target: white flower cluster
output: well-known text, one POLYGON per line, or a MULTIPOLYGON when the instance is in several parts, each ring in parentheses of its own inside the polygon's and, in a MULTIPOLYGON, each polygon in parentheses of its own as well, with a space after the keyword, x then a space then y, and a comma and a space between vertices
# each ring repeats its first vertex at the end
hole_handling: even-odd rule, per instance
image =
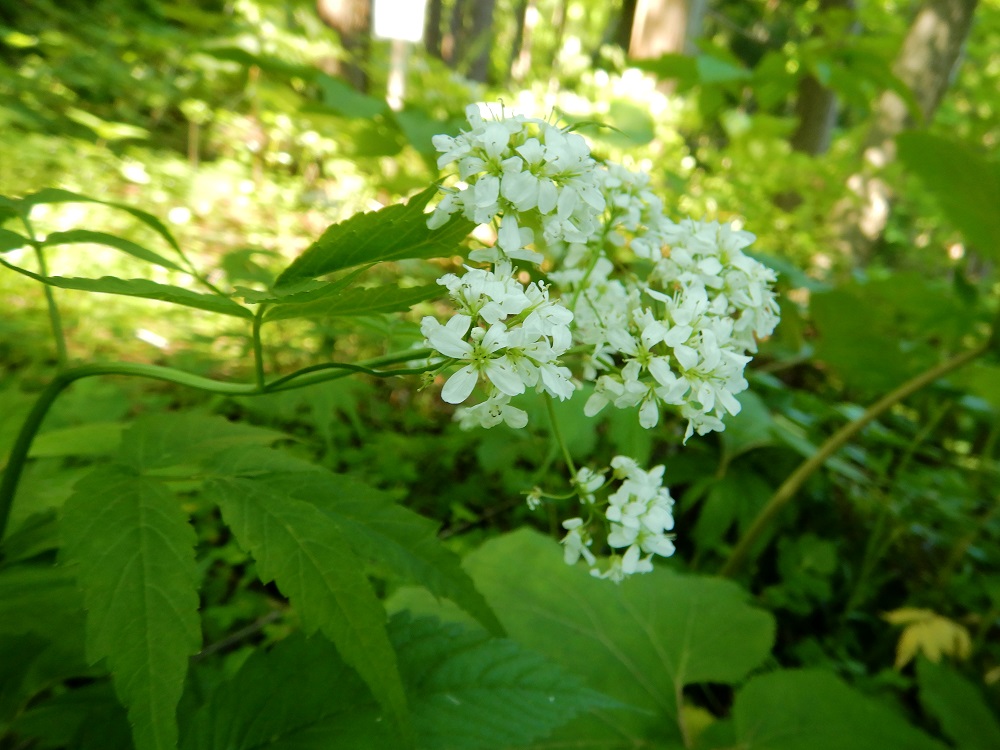
MULTIPOLYGON (((676 224, 665 216, 663 202, 649 189, 650 176, 618 165, 595 163, 583 138, 544 121, 502 111, 487 121, 474 104, 466 110, 470 129, 455 136, 434 136, 439 168, 456 164, 459 182, 449 188, 427 221, 431 228, 442 226, 458 211, 477 224, 492 224, 498 233, 495 246, 470 252, 470 260, 490 263, 490 270, 466 266, 465 274, 442 277, 457 311, 445 324, 426 316, 420 325, 426 345, 461 367, 446 380, 441 397, 451 404, 464 404, 479 383, 486 387, 486 401, 455 410, 461 427, 526 426, 527 414, 510 400, 530 388, 563 399, 571 397, 576 386, 561 358, 572 350, 581 362, 577 375, 595 386, 583 409, 591 417, 606 407, 637 408, 642 427, 655 427, 663 409, 673 409, 688 421, 686 436, 724 429, 722 418, 741 409, 735 396, 748 386, 743 373, 759 338, 769 335, 778 321, 773 272, 743 252, 755 236, 718 223, 688 220, 676 224), (515 261, 543 264, 554 287, 541 282, 521 283, 515 261), (559 290, 559 299, 550 299, 550 289, 559 290)), ((586 512, 563 523, 565 559, 571 565, 583 557, 597 576, 616 580, 652 569, 652 557, 672 555, 673 501, 662 484, 663 466, 645 472, 631 459, 619 455, 611 463, 612 476, 582 468, 572 482, 586 512), (603 570, 591 548, 595 532, 614 551, 603 570)), ((527 495, 530 508, 537 507, 545 494, 537 488, 527 495)))
POLYGON ((661 485, 665 468, 661 465, 645 472, 631 457, 617 456, 611 462, 612 480, 620 481, 620 485, 607 498, 606 502, 598 502, 596 493, 608 487, 606 473, 583 468, 578 471, 574 481, 581 503, 587 511, 587 520, 576 516, 561 523, 567 532, 562 540, 565 563, 573 565, 582 557, 590 567, 592 575, 618 582, 633 574, 650 572, 653 568, 652 559, 654 555, 669 557, 676 551, 671 536, 666 533, 673 529, 673 501, 668 490, 661 485), (599 528, 606 537, 607 546, 616 551, 607 560, 607 567, 602 571, 592 550, 594 527, 599 528))
POLYGON ((500 261, 494 271, 466 267, 464 276, 448 274, 437 281, 446 288, 459 311, 444 326, 431 316, 423 318, 421 328, 426 344, 440 353, 464 365, 448 378, 442 391, 442 399, 451 404, 464 403, 481 379, 490 385, 490 394, 485 402, 457 411, 463 426, 493 427, 503 421, 515 429, 527 424, 527 413, 509 404, 510 399, 531 387, 564 400, 570 397, 575 389, 569 369, 560 365, 558 360, 570 345, 572 313, 556 301, 550 300, 547 286, 542 281, 524 285, 515 278, 511 261, 500 261))
POLYGON ((778 321, 778 308, 771 286, 776 279, 772 270, 741 252, 754 240, 753 234, 713 222, 684 221, 678 225, 663 216, 661 202, 647 190, 648 176, 617 167, 608 169, 602 183, 609 208, 604 231, 611 247, 625 245, 649 268, 644 278, 616 273, 605 247, 579 243, 568 247, 561 270, 549 275, 567 291, 576 320, 575 340, 591 349, 583 376, 597 383, 584 411, 592 417, 610 403, 619 408, 639 407, 639 423, 647 429, 656 425, 663 407, 674 407, 689 421, 685 437, 723 429, 722 416, 740 411, 735 395, 748 387, 742 372, 756 348, 756 338, 769 335, 778 321))
POLYGON ((466 218, 481 225, 499 220, 497 247, 471 255, 473 260, 519 259, 537 263, 543 261, 543 255, 525 248, 535 241, 535 230, 541 230, 545 242, 586 242, 594 232, 605 202, 596 177, 598 169, 585 140, 579 135, 566 132, 542 120, 501 112, 501 117, 492 121, 484 120, 475 104, 465 110, 471 129, 456 136, 438 135, 433 138, 434 147, 443 154, 438 159, 439 169, 456 162, 462 183, 440 201, 428 223, 431 228, 443 225, 454 212, 461 211, 466 218))

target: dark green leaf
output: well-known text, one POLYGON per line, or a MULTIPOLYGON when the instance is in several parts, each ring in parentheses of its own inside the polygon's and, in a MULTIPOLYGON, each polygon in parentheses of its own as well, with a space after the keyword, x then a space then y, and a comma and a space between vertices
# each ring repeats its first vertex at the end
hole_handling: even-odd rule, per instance
POLYGON ((177 743, 176 707, 182 692, 189 656, 198 651, 201 641, 194 548, 197 539, 178 500, 162 483, 135 475, 121 466, 98 467, 79 483, 63 508, 62 529, 65 559, 75 567, 87 612, 87 650, 90 661, 107 660, 117 695, 128 709, 136 750, 171 750, 177 743))
POLYGON ((909 132, 897 137, 899 156, 908 169, 918 176, 926 188, 935 198, 947 217, 980 252, 1000 258, 1000 165, 987 159, 966 145, 938 136, 925 133, 909 132))
POLYGON ((926 711, 938 720, 944 733, 962 750, 994 750, 1000 747, 1000 725, 994 712, 988 707, 980 690, 947 666, 933 663, 921 657, 917 663, 917 676, 920 687, 920 700, 926 711))
POLYGON ((48 235, 43 243, 47 246, 82 243, 101 244, 113 247, 135 257, 171 270, 184 271, 180 266, 157 253, 128 240, 102 232, 86 230, 73 230, 62 232, 55 232, 48 235))
POLYGON ((30 239, 17 233, 6 229, 0 228, 0 254, 8 251, 22 247, 30 246, 30 239))
MULTIPOLYGON (((590 707, 614 705, 604 697, 582 687, 578 679, 513 643, 427 618, 412 620, 406 614, 394 617, 388 630, 405 680, 420 747, 426 750, 494 750, 535 740, 590 707)), ((269 653, 256 652, 232 679, 220 685, 205 706, 195 715, 182 746, 183 750, 248 750, 266 745, 321 750, 393 747, 384 724, 379 724, 377 706, 359 678, 342 663, 333 647, 323 640, 292 637, 274 647, 269 653)))
POLYGON ((407 288, 402 288, 392 285, 386 285, 381 287, 362 289, 357 288, 348 290, 336 295, 310 303, 289 305, 280 304, 265 311, 264 322, 305 317, 318 319, 335 316, 350 315, 360 315, 406 311, 416 303, 435 297, 441 293, 441 286, 435 285, 407 288))
POLYGON ((220 457, 214 462, 217 471, 235 469, 236 460, 257 476, 253 484, 268 492, 315 504, 337 527, 357 554, 406 581, 424 586, 437 596, 451 599, 472 614, 491 632, 502 634, 503 630, 495 615, 459 564, 459 559, 437 539, 437 524, 395 503, 385 494, 347 476, 323 471, 260 475, 256 467, 269 463, 268 454, 280 453, 275 451, 258 450, 239 457, 235 451, 220 457))
POLYGON ((197 293, 184 288, 161 284, 144 279, 121 279, 114 277, 103 277, 99 279, 61 277, 57 276, 43 276, 10 265, 0 259, 0 263, 42 283, 59 288, 90 292, 129 296, 162 301, 217 313, 249 319, 254 318, 251 311, 228 298, 217 295, 197 293))
POLYGON ((883 750, 890 748, 905 748, 909 750, 945 750, 945 746, 908 724, 903 718, 881 703, 850 688, 832 674, 813 670, 781 671, 753 678, 738 694, 732 711, 740 747, 749 750, 883 750))
POLYGON ((588 685, 626 704, 647 710, 601 718, 601 722, 575 722, 573 738, 589 737, 593 747, 633 747, 649 737, 679 741, 676 720, 683 685, 700 682, 734 683, 767 658, 775 635, 772 616, 747 604, 748 594, 733 583, 709 577, 681 576, 662 569, 632 578, 619 585, 590 576, 585 568, 566 566, 558 544, 526 529, 490 541, 466 558, 466 567, 514 639, 563 664, 584 678, 588 685))
POLYGON ((315 278, 331 272, 364 264, 413 258, 427 258, 452 254, 456 252, 462 239, 470 232, 474 225, 457 214, 449 223, 437 230, 428 230, 424 208, 437 193, 437 188, 432 187, 414 196, 405 204, 390 206, 377 211, 357 215, 341 223, 333 225, 280 275, 275 284, 276 288, 315 278))
POLYGON ((336 644, 343 659, 359 673, 404 735, 409 733, 408 710, 396 659, 385 630, 385 612, 365 576, 364 567, 351 550, 351 538, 327 515, 310 502, 296 499, 278 483, 273 484, 247 479, 218 479, 211 482, 206 492, 218 501, 225 521, 243 548, 254 556, 263 581, 274 581, 299 612, 308 633, 320 630, 336 644))

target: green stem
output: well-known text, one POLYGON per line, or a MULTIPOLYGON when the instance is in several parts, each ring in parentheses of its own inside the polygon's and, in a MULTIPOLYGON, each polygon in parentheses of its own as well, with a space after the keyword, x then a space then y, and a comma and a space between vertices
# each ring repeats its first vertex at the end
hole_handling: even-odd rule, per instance
MULTIPOLYGON (((16 490, 33 441, 48 411, 62 391, 74 382, 83 378, 106 375, 120 375, 147 378, 223 395, 251 396, 298 388, 343 377, 359 372, 379 377, 424 373, 429 367, 380 371, 365 366, 332 363, 304 369, 266 384, 231 383, 198 376, 163 366, 138 363, 107 363, 86 365, 66 370, 58 374, 39 395, 19 431, 9 455, 0 484, 0 545, 4 538, 16 490)), ((381 365, 421 358, 429 354, 429 350, 415 350, 403 353, 388 355, 366 361, 365 365, 381 365)))
POLYGON ((262 390, 265 386, 265 378, 263 358, 263 350, 260 330, 263 320, 263 315, 267 306, 266 304, 260 304, 253 320, 252 332, 253 354, 256 386, 262 390))
POLYGON ((991 348, 988 342, 960 354, 918 375, 900 386, 869 407, 859 418, 845 425, 836 432, 819 448, 815 454, 804 462, 785 480, 758 515, 740 540, 719 572, 720 576, 732 576, 738 572, 746 560, 752 547, 780 512, 794 497, 805 481, 824 465, 826 461, 862 429, 890 408, 940 378, 981 356, 991 348))
MULTIPOLYGON (((64 331, 61 320, 61 316, 52 289, 49 285, 45 285, 44 290, 52 332, 55 340, 57 364, 60 370, 65 369, 68 362, 68 354, 64 331)), ((33 246, 41 275, 45 277, 49 275, 42 243, 38 241, 29 217, 24 213, 21 218, 33 246)))
POLYGON ((564 460, 572 478, 576 477, 577 471, 571 456, 567 445, 561 433, 558 423, 556 415, 552 396, 547 393, 545 395, 546 406, 552 429, 552 433, 562 452, 564 460))

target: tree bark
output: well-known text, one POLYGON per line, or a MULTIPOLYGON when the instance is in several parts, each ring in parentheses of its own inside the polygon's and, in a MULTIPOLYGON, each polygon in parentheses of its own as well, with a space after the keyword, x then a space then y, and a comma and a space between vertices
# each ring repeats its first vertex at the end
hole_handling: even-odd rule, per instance
MULTIPOLYGON (((796 130, 789 141, 793 149, 813 155, 825 153, 829 147, 833 129, 837 121, 839 106, 836 95, 830 88, 823 86, 813 74, 809 73, 801 78, 798 85, 798 95, 796 103, 796 112, 799 122, 796 130)), ((820 13, 840 8, 851 11, 855 10, 854 0, 820 0, 820 13)), ((818 26, 813 35, 823 35, 823 29, 818 26)), ((851 29, 852 34, 856 32, 856 22, 851 29)))
POLYGON ((706 9, 706 0, 636 0, 628 50, 630 58, 639 59, 656 58, 669 53, 692 53, 696 51, 693 41, 700 33, 702 20, 706 9))
POLYGON ((443 0, 429 0, 427 8, 427 16, 425 24, 424 43, 427 53, 443 61, 441 24, 443 12, 443 0))
MULTIPOLYGON (((908 32, 893 68, 895 74, 912 92, 918 109, 921 124, 930 124, 957 68, 978 0, 927 0, 919 10, 908 32)), ((895 158, 895 136, 916 124, 914 118, 903 99, 896 92, 887 91, 882 94, 876 109, 874 123, 866 138, 862 173, 852 177, 850 187, 862 199, 862 206, 848 222, 844 234, 845 248, 859 263, 869 260, 888 222, 893 193, 889 186, 878 177, 878 172, 895 158)))
POLYGON ((346 79, 357 91, 368 92, 368 78, 364 66, 369 57, 370 48, 371 0, 317 0, 316 5, 317 13, 325 24, 337 32, 346 55, 346 59, 337 61, 335 73, 346 79))

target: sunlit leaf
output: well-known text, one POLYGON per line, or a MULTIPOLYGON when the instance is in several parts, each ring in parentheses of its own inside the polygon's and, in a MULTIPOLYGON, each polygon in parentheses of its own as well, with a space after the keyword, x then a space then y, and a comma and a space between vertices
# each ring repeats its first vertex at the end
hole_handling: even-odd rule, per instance
POLYGON ((895 667, 900 670, 921 652, 930 660, 937 663, 944 654, 962 659, 967 658, 971 651, 971 635, 966 627, 931 610, 915 608, 901 608, 884 614, 882 618, 894 625, 904 625, 897 647, 895 667))
POLYGON ((104 232, 85 230, 72 230, 63 232, 54 232, 46 236, 44 244, 48 246, 83 243, 100 244, 115 248, 132 256, 169 269, 180 271, 184 270, 180 266, 159 254, 128 240, 104 232))
POLYGON ((137 750, 169 750, 177 745, 176 707, 181 695, 189 657, 199 649, 201 641, 197 588, 198 574, 194 558, 195 534, 179 502, 162 483, 133 474, 126 468, 113 465, 97 468, 81 481, 63 508, 62 527, 65 560, 74 566, 87 610, 87 651, 90 661, 105 660, 110 669, 116 692, 127 709, 137 750))
POLYGON ((780 671, 753 678, 738 693, 732 710, 739 747, 748 750, 883 750, 890 748, 906 748, 910 750, 946 750, 945 746, 909 724, 880 701, 869 698, 847 686, 832 674, 813 670, 780 671))
POLYGON ((446 225, 436 230, 428 229, 424 208, 437 193, 437 188, 431 187, 414 196, 405 204, 393 205, 374 212, 358 214, 343 222, 333 225, 280 275, 274 284, 276 288, 362 264, 414 258, 425 258, 448 255, 457 252, 461 241, 474 227, 472 223, 457 215, 446 225))
POLYGON ((15 249, 30 246, 30 239, 17 233, 6 229, 0 228, 0 254, 15 249))

